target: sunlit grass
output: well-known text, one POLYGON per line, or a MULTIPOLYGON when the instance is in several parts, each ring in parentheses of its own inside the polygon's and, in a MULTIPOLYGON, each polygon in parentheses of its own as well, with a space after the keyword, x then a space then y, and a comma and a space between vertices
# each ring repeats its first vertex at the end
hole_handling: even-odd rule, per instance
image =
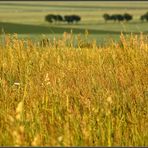
MULTIPOLYGON (((147 65, 148 57, 148 40, 147 36, 140 35, 140 36, 133 35, 125 37, 122 34, 118 43, 112 41, 102 47, 96 45, 95 41, 88 43, 86 38, 85 42, 80 35, 75 39, 72 34, 65 33, 61 39, 50 41, 48 45, 42 46, 38 43, 34 43, 29 40, 18 40, 17 35, 5 37, 5 44, 0 45, 0 145, 3 146, 13 145, 24 146, 102 146, 148 146, 148 112, 147 114, 148 106, 148 69, 147 65), (77 46, 73 47, 73 40, 77 40, 77 46)), ((87 39, 87 31, 86 36, 87 39)))

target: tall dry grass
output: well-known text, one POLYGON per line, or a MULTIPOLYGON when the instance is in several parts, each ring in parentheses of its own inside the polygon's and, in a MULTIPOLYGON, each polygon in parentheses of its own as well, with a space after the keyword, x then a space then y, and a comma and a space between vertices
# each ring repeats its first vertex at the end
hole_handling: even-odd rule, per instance
POLYGON ((116 43, 112 41, 103 47, 98 47, 95 42, 90 43, 84 42, 78 35, 77 42, 77 47, 73 47, 74 38, 72 34, 69 35, 65 33, 62 39, 50 41, 47 46, 42 47, 38 44, 34 43, 29 40, 19 40, 16 35, 12 36, 8 35, 5 38, 5 44, 0 46, 0 145, 3 146, 59 146, 142 146, 148 146, 148 70, 148 36, 139 35, 133 35, 126 37, 121 34, 120 42, 116 43))

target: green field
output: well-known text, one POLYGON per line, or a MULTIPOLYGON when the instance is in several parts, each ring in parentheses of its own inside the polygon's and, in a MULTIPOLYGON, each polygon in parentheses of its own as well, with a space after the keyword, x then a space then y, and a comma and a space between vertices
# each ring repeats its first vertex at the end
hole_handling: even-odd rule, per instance
POLYGON ((88 36, 91 38, 95 38, 99 42, 103 42, 107 40, 111 37, 118 39, 121 32, 131 33, 132 32, 136 33, 143 32, 146 34, 148 33, 147 27, 148 23, 146 22, 142 23, 139 19, 140 16, 148 11, 148 2, 84 2, 28 2, 0 2, 0 28, 1 32, 5 31, 7 33, 17 33, 21 37, 26 37, 30 36, 33 39, 38 39, 42 38, 42 33, 49 37, 54 37, 61 36, 65 31, 69 33, 72 28, 74 35, 79 33, 84 34, 85 30, 87 29, 90 35, 88 36), (77 24, 69 25, 65 23, 55 24, 50 24, 44 21, 44 17, 48 14, 58 14, 62 15, 71 14, 76 14, 81 16, 82 20, 81 22, 77 24), (118 13, 122 14, 127 12, 131 14, 135 17, 131 22, 127 23, 126 22, 118 23, 111 22, 105 23, 102 17, 103 13, 110 13, 108 14, 118 13))

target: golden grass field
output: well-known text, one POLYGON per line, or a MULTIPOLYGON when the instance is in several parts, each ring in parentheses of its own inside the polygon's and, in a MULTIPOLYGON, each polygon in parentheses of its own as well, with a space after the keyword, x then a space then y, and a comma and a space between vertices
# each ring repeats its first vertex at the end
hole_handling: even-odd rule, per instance
POLYGON ((64 33, 62 38, 53 40, 46 46, 42 46, 29 40, 22 40, 18 39, 16 34, 12 36, 6 35, 0 47, 0 145, 3 146, 148 146, 148 57, 148 37, 143 35, 135 35, 125 36, 121 34, 119 42, 110 41, 108 45, 98 46, 95 41, 87 44, 87 32, 85 41, 79 35, 75 37, 71 34, 64 33), (77 46, 72 45, 77 39, 77 46))

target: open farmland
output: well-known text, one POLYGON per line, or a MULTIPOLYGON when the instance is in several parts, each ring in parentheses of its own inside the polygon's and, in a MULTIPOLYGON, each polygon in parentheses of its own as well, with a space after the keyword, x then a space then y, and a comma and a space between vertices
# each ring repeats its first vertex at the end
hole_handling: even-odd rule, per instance
POLYGON ((132 33, 130 32, 136 33, 143 32, 147 35, 148 31, 147 27, 148 23, 143 21, 143 23, 139 21, 140 16, 148 11, 148 2, 84 2, 28 2, 0 2, 0 31, 3 28, 6 33, 18 33, 20 37, 26 37, 30 36, 33 39, 39 40, 42 36, 44 34, 49 37, 58 37, 62 35, 64 31, 68 32, 72 29, 74 34, 82 33, 83 34, 87 28, 89 35, 90 38, 95 38, 98 42, 102 42, 107 40, 111 37, 115 39, 119 39, 120 32, 132 33), (64 23, 54 24, 50 24, 44 20, 44 16, 48 14, 56 14, 65 15, 72 14, 81 15, 82 21, 77 24, 68 24, 64 23), (105 23, 102 15, 105 13, 113 14, 116 13, 128 13, 133 14, 134 18, 131 22, 127 23, 126 22, 118 23, 111 22, 105 23))

